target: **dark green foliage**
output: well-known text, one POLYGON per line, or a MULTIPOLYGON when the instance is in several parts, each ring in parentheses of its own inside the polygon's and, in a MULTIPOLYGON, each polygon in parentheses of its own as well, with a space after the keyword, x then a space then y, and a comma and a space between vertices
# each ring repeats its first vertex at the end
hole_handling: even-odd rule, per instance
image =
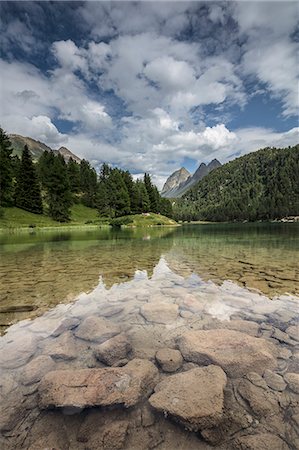
POLYGON ((97 175, 95 170, 91 167, 89 162, 83 159, 80 164, 80 190, 82 194, 82 203, 86 206, 91 207, 95 207, 95 201, 97 189, 97 175))
POLYGON ((150 203, 150 211, 151 211, 155 213, 159 213, 159 204, 160 196, 158 191, 156 187, 152 184, 151 179, 149 174, 145 173, 144 178, 144 182, 148 195, 150 203))
POLYGON ((138 214, 148 212, 150 209, 150 202, 149 198, 144 182, 140 180, 136 180, 135 184, 134 182, 134 187, 131 199, 131 210, 132 214, 138 214))
POLYGON ((172 218, 173 215, 172 204, 170 200, 166 198, 162 198, 161 196, 159 203, 159 213, 170 218, 172 218))
POLYGON ((298 181, 299 165, 299 145, 285 149, 267 148, 246 155, 228 163, 210 173, 189 191, 180 200, 176 200, 174 217, 178 220, 239 221, 250 220, 248 221, 277 219, 287 216, 299 215, 299 185, 298 181))
POLYGON ((20 208, 30 212, 38 214, 42 214, 43 210, 41 194, 40 187, 37 176, 36 169, 33 163, 32 157, 26 144, 22 153, 20 165, 18 173, 16 180, 15 195, 15 205, 20 208))
POLYGON ((70 213, 69 209, 72 203, 71 193, 67 168, 64 158, 60 154, 56 155, 52 152, 45 151, 38 161, 38 168, 39 176, 44 189, 45 199, 47 203, 49 216, 55 220, 62 222, 67 222, 70 218, 70 213))
POLYGON ((14 174, 12 156, 12 150, 10 142, 8 137, 1 127, 0 129, 0 206, 6 206, 4 207, 13 206, 14 201, 13 198, 13 176, 14 174))
POLYGON ((68 174, 70 186, 70 190, 72 194, 78 194, 80 191, 80 165, 75 161, 71 158, 70 158, 68 162, 67 167, 68 174))

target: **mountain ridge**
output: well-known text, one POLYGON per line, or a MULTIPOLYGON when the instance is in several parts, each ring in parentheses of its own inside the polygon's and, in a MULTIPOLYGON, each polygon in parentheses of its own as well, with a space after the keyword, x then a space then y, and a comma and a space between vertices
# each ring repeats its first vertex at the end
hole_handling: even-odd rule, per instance
POLYGON ((67 163, 71 157, 74 160, 79 163, 82 160, 70 150, 63 146, 58 149, 54 149, 44 143, 40 141, 27 136, 26 137, 18 134, 9 134, 8 136, 10 140, 14 155, 21 156, 24 146, 27 145, 31 154, 32 154, 33 160, 38 160, 41 155, 46 151, 52 151, 57 154, 60 153, 64 158, 67 163))
POLYGON ((176 171, 169 176, 165 183, 161 192, 162 197, 169 198, 175 198, 180 197, 186 193, 189 189, 213 170, 222 165, 217 159, 213 159, 208 165, 201 163, 196 170, 192 176, 184 167, 176 171), (175 175, 184 169, 190 175, 184 180, 179 182, 175 175), (177 179, 178 181, 177 183, 172 183, 172 181, 177 179), (168 187, 171 186, 171 188, 168 187))

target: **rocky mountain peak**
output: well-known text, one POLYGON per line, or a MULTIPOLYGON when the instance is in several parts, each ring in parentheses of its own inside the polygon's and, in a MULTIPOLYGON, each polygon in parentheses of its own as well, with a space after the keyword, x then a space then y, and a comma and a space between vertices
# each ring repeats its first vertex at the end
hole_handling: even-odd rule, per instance
POLYGON ((191 175, 189 171, 183 167, 182 167, 169 176, 165 183, 163 187, 162 192, 168 192, 175 188, 180 184, 186 181, 191 175))

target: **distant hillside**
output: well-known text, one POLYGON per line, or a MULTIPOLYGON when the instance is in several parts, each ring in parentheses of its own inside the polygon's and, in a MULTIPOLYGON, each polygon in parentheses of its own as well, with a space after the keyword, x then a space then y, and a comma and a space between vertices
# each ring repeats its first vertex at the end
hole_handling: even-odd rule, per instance
POLYGON ((176 198, 180 197, 190 189, 195 184, 209 173, 216 168, 221 166, 221 163, 217 159, 213 159, 208 165, 202 162, 193 175, 190 174, 185 168, 181 168, 181 169, 173 173, 167 180, 162 190, 161 195, 167 198, 176 198))
POLYGON ((189 191, 175 204, 175 219, 180 220, 201 220, 216 221, 247 220, 261 220, 278 219, 288 216, 299 216, 299 185, 298 181, 299 167, 299 145, 285 149, 267 148, 249 154, 229 162, 206 176, 189 191))
POLYGON ((72 157, 76 162, 80 162, 82 160, 68 149, 64 147, 61 147, 57 150, 55 150, 43 143, 34 139, 15 134, 10 134, 9 137, 13 150, 13 154, 14 154, 20 157, 22 153, 24 146, 27 145, 32 155, 34 160, 38 160, 41 155, 42 155, 44 151, 52 151, 60 153, 64 158, 66 162, 72 157))

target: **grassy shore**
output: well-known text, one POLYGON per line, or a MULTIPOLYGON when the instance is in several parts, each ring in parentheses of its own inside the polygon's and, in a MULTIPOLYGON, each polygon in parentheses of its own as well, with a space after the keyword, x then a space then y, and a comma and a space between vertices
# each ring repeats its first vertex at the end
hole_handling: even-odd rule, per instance
MULTIPOLYGON (((56 222, 49 217, 44 215, 34 214, 15 207, 9 208, 4 208, 4 216, 0 220, 0 231, 4 232, 9 231, 33 229, 38 229, 49 230, 58 228, 60 229, 96 227, 109 226, 110 218, 105 218, 101 219, 95 209, 89 208, 81 204, 71 206, 71 221, 66 223, 56 222)), ((159 214, 150 213, 148 214, 144 214, 128 216, 124 217, 125 221, 131 221, 124 226, 128 227, 140 227, 163 226, 174 226, 178 224, 175 221, 159 214)))

